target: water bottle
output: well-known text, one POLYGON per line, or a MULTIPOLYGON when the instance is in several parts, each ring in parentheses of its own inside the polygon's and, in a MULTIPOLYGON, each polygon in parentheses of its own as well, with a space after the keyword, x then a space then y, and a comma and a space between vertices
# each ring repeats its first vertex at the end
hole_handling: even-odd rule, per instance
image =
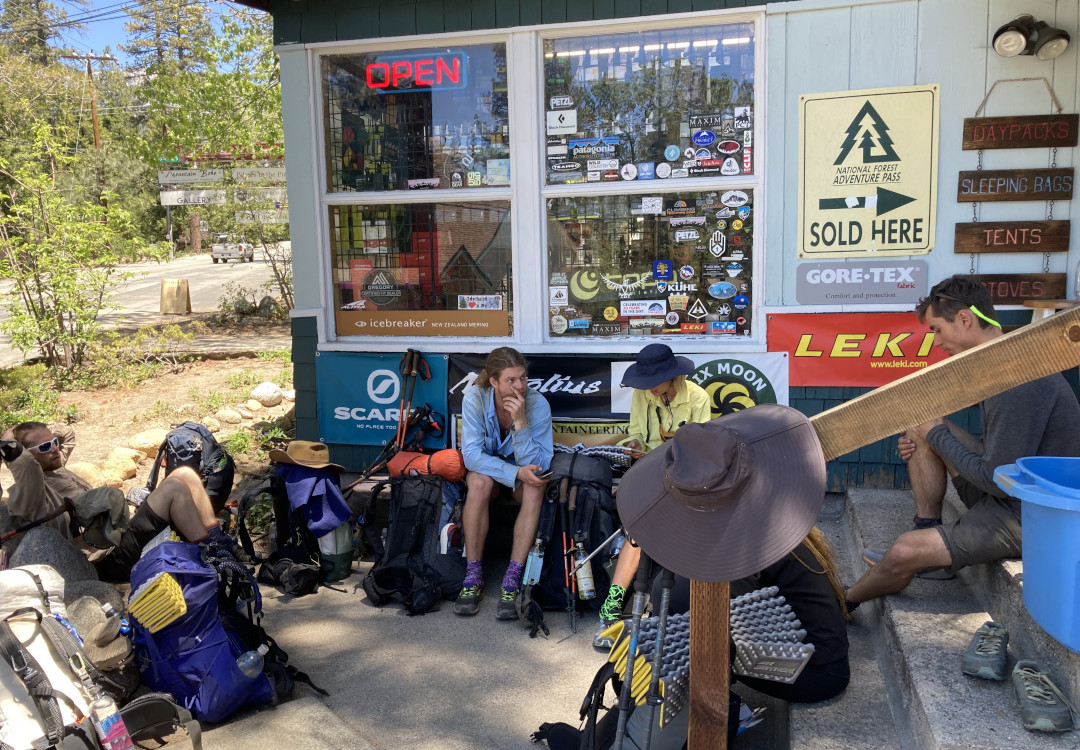
POLYGON ((577 567, 576 578, 579 598, 583 600, 587 600, 595 598, 596 594, 591 565, 591 561, 586 560, 587 555, 579 545, 574 554, 574 562, 577 567))
POLYGON ((116 703, 113 699, 99 689, 94 691, 94 698, 90 706, 90 717, 97 733, 103 750, 133 750, 133 745, 116 703))
POLYGON ((534 585, 538 583, 541 573, 544 560, 544 550, 542 545, 538 539, 530 552, 527 559, 523 576, 523 586, 534 585))
POLYGON ((130 635, 131 629, 129 620, 120 613, 110 604, 106 601, 102 606, 107 618, 119 617, 120 625, 120 632, 125 635, 130 635))
POLYGON ((244 675, 250 678, 254 678, 263 673, 264 657, 269 649, 267 644, 262 644, 255 650, 248 651, 240 655, 237 659, 237 666, 244 675))
POLYGON ((625 535, 619 534, 611 543, 609 556, 604 566, 608 572, 609 577, 613 577, 621 549, 625 542, 625 535))

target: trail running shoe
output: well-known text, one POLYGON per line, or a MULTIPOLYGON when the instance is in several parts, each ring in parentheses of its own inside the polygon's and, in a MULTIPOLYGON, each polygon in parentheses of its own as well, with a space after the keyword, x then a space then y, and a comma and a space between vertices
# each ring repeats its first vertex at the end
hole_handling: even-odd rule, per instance
POLYGON ((1072 730, 1074 726, 1072 709, 1062 694, 1045 673, 1041 671, 1036 662, 1023 659, 1016 664, 1012 673, 1012 680, 1018 698, 1023 726, 1027 731, 1048 732, 1064 732, 1072 730))
POLYGON ((501 596, 496 608, 495 618, 499 620, 514 620, 518 619, 518 611, 516 603, 519 594, 519 590, 511 591, 501 588, 501 596))
POLYGON ((593 642, 594 649, 601 651, 609 651, 614 644, 615 639, 619 632, 611 627, 621 622, 619 619, 607 619, 601 616, 599 624, 593 642))
POLYGON ((1007 646, 1010 637, 1005 627, 995 622, 986 621, 976 632, 962 660, 962 672, 967 675, 980 678, 1001 681, 1006 678, 1007 646))
MULTIPOLYGON (((938 566, 936 567, 930 567, 918 570, 915 575, 921 579, 934 580, 949 580, 955 578, 955 573, 950 567, 938 566)), ((886 551, 881 549, 865 548, 862 554, 863 561, 872 566, 877 565, 884 558, 886 551)))
POLYGON ((454 610, 455 614, 463 616, 472 616, 478 613, 479 607, 479 603, 483 596, 483 589, 479 586, 473 586, 469 587, 463 587, 456 600, 454 606, 454 610))

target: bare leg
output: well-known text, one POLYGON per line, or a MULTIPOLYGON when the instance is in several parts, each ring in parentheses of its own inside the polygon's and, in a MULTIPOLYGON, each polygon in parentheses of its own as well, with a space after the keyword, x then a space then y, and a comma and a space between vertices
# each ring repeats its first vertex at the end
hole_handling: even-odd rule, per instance
POLYGON ((918 570, 929 567, 951 566, 952 562, 950 553, 937 529, 921 529, 907 532, 899 536, 880 563, 872 567, 847 591, 846 599, 853 603, 859 603, 888 594, 896 593, 908 585, 918 570))
POLYGON ((482 559, 486 538, 489 528, 489 508, 491 500, 497 492, 498 486, 491 477, 475 472, 468 472, 466 479, 467 488, 462 517, 464 528, 467 561, 474 562, 482 559))
POLYGON ((521 563, 525 562, 534 543, 544 496, 544 486, 522 485, 515 493, 521 504, 514 527, 511 554, 511 560, 521 563))
POLYGON ((188 467, 180 467, 175 470, 159 484, 146 500, 151 510, 161 518, 165 520, 188 542, 197 542, 207 537, 207 529, 217 523, 210 500, 197 473, 188 467))
POLYGON ((916 449, 907 462, 917 516, 924 518, 941 518, 942 506, 946 488, 947 473, 945 464, 925 439, 916 434, 912 429, 904 435, 915 443, 916 449))
POLYGON ((629 589, 636 575, 640 559, 640 548, 634 546, 627 540, 623 545, 620 551, 612 579, 612 584, 620 586, 625 589, 629 589))

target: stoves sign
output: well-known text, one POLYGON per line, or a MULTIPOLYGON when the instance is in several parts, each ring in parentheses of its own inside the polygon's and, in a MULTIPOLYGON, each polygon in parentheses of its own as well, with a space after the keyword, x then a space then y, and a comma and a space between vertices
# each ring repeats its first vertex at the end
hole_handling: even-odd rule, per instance
MULTIPOLYGON (((964 119, 963 150, 1034 148, 1068 148, 1077 146, 1079 114, 1064 115, 1039 115, 964 119)), ((1071 222, 1056 220, 1034 221, 990 221, 957 223, 955 230, 954 252, 959 254, 1009 252, 1047 253, 1068 251, 1071 222)), ((960 172, 957 201, 962 202, 1038 201, 1071 199, 1073 185, 1073 169, 981 170, 960 172)))

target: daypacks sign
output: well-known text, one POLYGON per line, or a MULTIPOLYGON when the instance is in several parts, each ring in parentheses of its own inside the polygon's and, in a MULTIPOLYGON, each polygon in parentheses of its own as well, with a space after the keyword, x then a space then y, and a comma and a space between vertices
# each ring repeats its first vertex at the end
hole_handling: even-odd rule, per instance
MULTIPOLYGON (((393 440, 397 431, 399 414, 403 407, 402 400, 408 405, 408 387, 398 369, 403 353, 367 354, 340 352, 318 352, 316 358, 317 409, 320 441, 330 443, 364 445, 384 445, 393 440)), ((444 417, 447 412, 447 354, 424 353, 423 358, 431 370, 430 381, 417 376, 411 402, 413 408, 427 404, 444 417)), ((426 436, 423 445, 430 448, 446 447, 445 434, 437 438, 426 436)))
POLYGON ((944 359, 946 354, 933 344, 933 335, 926 326, 920 323, 914 313, 873 313, 829 314, 773 314, 768 316, 768 350, 772 352, 786 352, 790 354, 790 383, 794 386, 835 386, 878 387, 944 359))
MULTIPOLYGON (((611 396, 612 386, 610 360, 597 358, 545 357, 527 355, 529 387, 534 387, 547 399, 554 417, 564 417, 576 419, 611 419, 611 396)), ((448 381, 450 413, 461 413, 462 394, 484 368, 486 354, 450 354, 448 381)))

